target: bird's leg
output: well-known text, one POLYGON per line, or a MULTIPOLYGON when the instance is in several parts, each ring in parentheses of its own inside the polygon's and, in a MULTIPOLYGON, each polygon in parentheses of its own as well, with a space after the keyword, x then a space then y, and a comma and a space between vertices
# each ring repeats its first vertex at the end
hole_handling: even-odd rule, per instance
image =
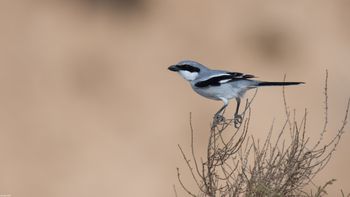
POLYGON ((223 104, 225 105, 221 107, 217 113, 216 111, 214 118, 219 121, 223 121, 224 120, 224 116, 222 115, 221 114, 222 110, 223 112, 224 110, 227 106, 227 104, 223 104))
POLYGON ((220 108, 218 112, 217 111, 214 117, 214 119, 220 122, 224 120, 223 114, 222 116, 221 114, 225 109, 228 105, 228 100, 223 98, 220 99, 224 102, 224 105, 220 108))
POLYGON ((236 110, 234 115, 237 116, 238 114, 239 109, 241 100, 240 98, 236 98, 237 106, 236 105, 236 110))
POLYGON ((219 116, 223 110, 227 107, 227 104, 225 104, 218 110, 220 111, 216 112, 215 116, 219 116))
POLYGON ((234 124, 237 129, 239 127, 243 120, 242 116, 238 114, 239 109, 241 100, 240 98, 236 98, 237 105, 235 114, 234 115, 234 124))

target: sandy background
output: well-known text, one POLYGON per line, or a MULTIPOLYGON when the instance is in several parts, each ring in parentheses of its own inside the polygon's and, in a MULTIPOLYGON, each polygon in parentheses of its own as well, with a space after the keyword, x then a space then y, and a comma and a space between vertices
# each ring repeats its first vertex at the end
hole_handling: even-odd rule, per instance
MULTIPOLYGON (((289 80, 307 82, 304 86, 288 88, 287 95, 291 108, 297 108, 299 119, 305 107, 309 110, 308 134, 315 139, 322 126, 322 95, 325 69, 329 69, 330 121, 329 137, 336 132, 343 116, 346 100, 350 95, 350 2, 345 0, 321 1, 242 1, 224 0, 220 1, 200 0, 72 0, 2 0, 0 4, 0 194, 9 194, 14 197, 111 196, 174 196, 172 185, 177 184, 175 167, 186 168, 176 145, 181 143, 188 152, 189 135, 188 114, 193 112, 193 123, 196 130, 196 142, 199 148, 206 142, 209 122, 212 114, 220 107, 221 103, 204 99, 192 92, 188 84, 175 74, 167 71, 166 67, 183 59, 193 59, 215 68, 251 73, 265 80, 278 81, 286 74, 289 80)), ((284 121, 281 88, 265 88, 258 93, 254 106, 250 134, 261 138, 265 137, 274 117, 277 127, 284 121)), ((332 178, 339 180, 329 190, 331 196, 340 195, 340 188, 350 193, 349 147, 350 136, 347 132, 328 167, 315 180, 315 184, 322 184, 332 178)), ((191 185, 191 179, 184 170, 185 182, 191 185)), ((234 101, 228 111, 234 111, 234 101)))

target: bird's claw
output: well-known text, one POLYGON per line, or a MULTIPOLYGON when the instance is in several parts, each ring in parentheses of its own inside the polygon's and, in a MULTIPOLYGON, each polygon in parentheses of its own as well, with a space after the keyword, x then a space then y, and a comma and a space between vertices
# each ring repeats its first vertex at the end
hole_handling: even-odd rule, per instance
POLYGON ((236 114, 234 117, 234 124, 235 128, 239 128, 243 120, 243 117, 240 115, 236 114))
POLYGON ((225 121, 225 117, 223 115, 217 114, 214 116, 214 122, 217 124, 225 121))

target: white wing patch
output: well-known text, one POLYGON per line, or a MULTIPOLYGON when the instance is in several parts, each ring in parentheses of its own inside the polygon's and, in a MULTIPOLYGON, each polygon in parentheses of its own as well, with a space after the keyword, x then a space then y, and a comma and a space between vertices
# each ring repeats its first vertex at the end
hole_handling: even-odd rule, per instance
POLYGON ((226 79, 224 80, 220 80, 219 83, 221 84, 226 83, 232 80, 233 79, 226 79))
POLYGON ((221 73, 223 74, 210 75, 212 76, 208 77, 208 79, 216 77, 225 76, 230 76, 232 75, 225 73, 221 73))

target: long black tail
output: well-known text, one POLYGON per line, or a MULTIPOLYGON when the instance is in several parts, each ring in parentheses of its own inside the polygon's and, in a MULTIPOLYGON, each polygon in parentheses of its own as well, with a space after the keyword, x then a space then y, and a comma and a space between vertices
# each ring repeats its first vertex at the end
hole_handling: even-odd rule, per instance
POLYGON ((304 82, 260 82, 259 81, 258 86, 284 86, 295 85, 304 84, 304 82))

